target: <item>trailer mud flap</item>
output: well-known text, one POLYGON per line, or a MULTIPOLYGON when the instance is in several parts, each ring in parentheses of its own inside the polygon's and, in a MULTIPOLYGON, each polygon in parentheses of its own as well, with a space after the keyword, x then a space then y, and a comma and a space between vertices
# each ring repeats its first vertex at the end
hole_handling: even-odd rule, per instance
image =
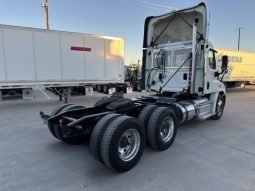
POLYGON ((42 119, 44 124, 47 125, 48 123, 48 118, 49 120, 50 116, 46 115, 41 111, 40 110, 40 115, 42 119))
POLYGON ((55 129, 54 125, 50 124, 48 124, 48 128, 50 132, 54 137, 58 138, 55 133, 55 129))
MULTIPOLYGON (((57 125, 53 125, 53 130, 55 134, 55 137, 59 139, 61 139, 60 132, 61 131, 60 128, 62 128, 57 125)), ((50 128, 49 127, 49 129, 50 129, 50 128)))
POLYGON ((54 128, 56 128, 55 125, 47 121, 49 120, 47 119, 51 118, 47 115, 45 115, 41 110, 40 115, 42 119, 44 124, 47 125, 50 132, 54 137, 58 138, 59 137, 55 134, 59 134, 55 132, 59 132, 54 128))

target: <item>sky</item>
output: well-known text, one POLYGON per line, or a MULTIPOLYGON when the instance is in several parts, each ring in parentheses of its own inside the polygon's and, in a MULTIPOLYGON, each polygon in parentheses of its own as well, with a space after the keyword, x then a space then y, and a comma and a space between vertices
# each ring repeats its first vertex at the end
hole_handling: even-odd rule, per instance
MULTIPOLYGON (((87 0, 49 0, 49 17, 50 29, 112 36, 123 37, 125 40, 125 64, 135 63, 142 58, 142 49, 144 20, 148 16, 160 15, 168 12, 174 9, 181 9, 193 6, 201 2, 198 0, 162 0, 158 1, 154 0, 95 0, 91 1, 87 0)), ((213 43, 216 48, 226 48, 237 49, 238 35, 237 27, 242 27, 241 33, 240 50, 255 51, 255 0, 205 0, 208 12, 210 9, 210 25, 209 40, 213 43)), ((40 28, 44 28, 44 12, 41 6, 42 0, 0 0, 0 24, 23 26, 40 28)))

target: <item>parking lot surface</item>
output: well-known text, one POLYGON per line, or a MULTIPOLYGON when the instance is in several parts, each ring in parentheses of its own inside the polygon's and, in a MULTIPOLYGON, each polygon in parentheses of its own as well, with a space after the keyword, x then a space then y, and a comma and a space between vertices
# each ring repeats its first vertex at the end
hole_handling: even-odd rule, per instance
MULTIPOLYGON (((89 153, 88 144, 73 146, 67 145, 55 139, 50 133, 39 117, 39 111, 50 112, 58 105, 63 104, 49 93, 35 90, 35 100, 13 100, 0 102, 0 190, 4 191, 69 190, 87 190, 91 191, 102 190, 106 191, 125 190, 131 190, 146 191, 150 190, 193 191, 255 191, 255 185, 255 88, 250 87, 246 89, 233 89, 228 91, 226 107, 222 118, 218 121, 209 120, 201 121, 194 121, 183 125, 179 128, 175 142, 168 150, 161 152, 154 151, 150 147, 146 149, 139 163, 132 170, 121 174, 114 172, 95 160, 89 153)), ((86 106, 90 106, 105 95, 97 93, 93 96, 73 97, 70 102, 86 106)))

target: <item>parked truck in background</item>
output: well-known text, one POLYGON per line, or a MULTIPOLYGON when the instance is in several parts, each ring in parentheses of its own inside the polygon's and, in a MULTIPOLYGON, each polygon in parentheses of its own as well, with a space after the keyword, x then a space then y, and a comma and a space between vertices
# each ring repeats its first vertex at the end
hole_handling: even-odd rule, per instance
POLYGON ((148 17, 145 22, 144 32, 143 57, 143 64, 142 69, 144 86, 154 91, 154 95, 144 97, 129 99, 117 94, 110 97, 106 97, 100 100, 92 107, 87 108, 72 104, 63 105, 55 109, 49 116, 40 111, 41 117, 54 137, 68 144, 80 144, 88 139, 90 142, 90 152, 96 159, 112 169, 121 172, 127 171, 134 167, 140 159, 143 153, 146 142, 154 149, 160 151, 168 149, 174 141, 177 133, 178 126, 193 119, 198 119, 202 120, 210 118, 216 120, 221 118, 224 110, 226 98, 225 85, 218 79, 221 74, 226 73, 228 59, 226 55, 222 57, 221 69, 216 68, 215 51, 212 45, 207 39, 207 13, 205 4, 202 3, 196 6, 186 9, 175 11, 159 16, 148 17))
POLYGON ((139 60, 137 64, 135 64, 125 65, 124 70, 125 70, 124 74, 125 72, 125 83, 131 87, 135 91, 142 91, 142 84, 141 67, 139 62, 139 60))
POLYGON ((27 27, 23 27, 4 25, 0 25, 0 99, 6 95, 23 91, 23 97, 33 86, 42 86, 50 88, 56 88, 60 93, 71 88, 76 86, 97 85, 101 86, 111 84, 111 86, 122 84, 124 83, 124 41, 122 38, 94 35, 80 33, 39 29, 27 27))
POLYGON ((245 84, 250 83, 255 83, 255 52, 241 51, 234 50, 232 49, 228 49, 218 48, 216 58, 218 67, 222 66, 221 65, 221 59, 223 55, 228 55, 228 60, 229 64, 228 69, 228 73, 223 77, 223 81, 226 85, 228 87, 245 86, 245 84))

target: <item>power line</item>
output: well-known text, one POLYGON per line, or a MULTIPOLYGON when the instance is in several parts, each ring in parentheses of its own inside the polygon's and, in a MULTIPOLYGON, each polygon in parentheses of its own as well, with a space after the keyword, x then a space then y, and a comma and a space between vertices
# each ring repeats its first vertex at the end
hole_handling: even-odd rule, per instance
POLYGON ((167 10, 171 9, 172 10, 176 10, 176 8, 171 7, 164 5, 156 3, 154 3, 142 0, 132 0, 134 1, 126 0, 119 0, 119 1, 130 4, 141 6, 149 8, 151 8, 159 10, 167 10))
POLYGON ((134 1, 122 0, 118 0, 124 3, 135 5, 142 6, 142 7, 151 8, 159 10, 162 10, 162 8, 154 7, 148 5, 142 4, 134 1))
POLYGON ((161 8, 168 9, 177 10, 177 8, 172 7, 165 5, 157 3, 153 3, 148 1, 142 0, 135 0, 135 1, 145 4, 158 7, 161 8))

